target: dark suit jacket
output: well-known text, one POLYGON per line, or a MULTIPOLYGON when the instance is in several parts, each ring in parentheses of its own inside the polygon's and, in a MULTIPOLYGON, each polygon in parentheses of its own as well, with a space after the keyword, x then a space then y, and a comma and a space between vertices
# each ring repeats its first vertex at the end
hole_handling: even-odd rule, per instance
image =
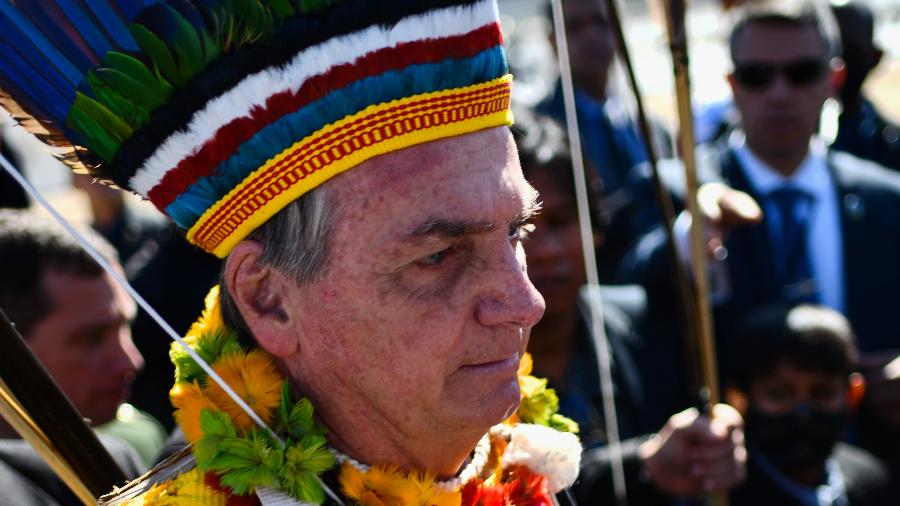
MULTIPOLYGON (((846 313, 857 335, 859 348, 866 352, 900 347, 900 317, 895 298, 900 282, 900 175, 875 164, 844 153, 829 152, 828 164, 833 176, 841 215, 840 219, 844 254, 844 270, 846 313)), ((763 223, 734 230, 726 244, 729 254, 727 261, 731 284, 731 298, 716 309, 717 334, 728 335, 732 328, 748 310, 778 299, 768 227, 763 223)), ((645 236, 631 252, 620 273, 622 279, 667 289, 671 282, 661 228, 645 236)), ((700 181, 720 181, 756 197, 732 150, 714 148, 698 155, 700 181)), ((683 175, 677 175, 675 167, 664 167, 666 178, 676 197, 684 194, 683 175)))
MULTIPOLYGON (((0 439, 0 505, 21 506, 82 506, 81 502, 27 443, 20 439, 0 439)), ((125 442, 111 437, 101 436, 101 441, 128 478, 135 478, 145 470, 135 450, 125 442)))
MULTIPOLYGON (((891 492, 890 477, 885 466, 868 453, 850 445, 839 443, 832 454, 844 478, 849 506, 885 506, 900 503, 900 499, 891 492)), ((803 506, 779 487, 755 465, 751 454, 748 464, 747 481, 731 493, 731 506, 756 506, 760 505, 785 506, 803 506)))

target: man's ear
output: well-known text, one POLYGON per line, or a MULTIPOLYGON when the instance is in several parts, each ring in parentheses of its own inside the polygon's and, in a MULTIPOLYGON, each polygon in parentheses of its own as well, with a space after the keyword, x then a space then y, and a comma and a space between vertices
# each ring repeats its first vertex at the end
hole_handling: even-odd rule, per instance
POLYGON ((295 353, 299 342, 291 315, 285 308, 285 292, 292 280, 276 269, 260 263, 263 247, 255 241, 246 240, 239 243, 229 255, 226 261, 223 281, 227 286, 233 300, 251 333, 261 347, 276 357, 284 358, 295 353))
POLYGON ((864 376, 857 372, 849 374, 848 380, 847 403, 850 410, 856 410, 859 406, 864 396, 866 388, 866 384, 864 376))
POLYGON ((746 394, 733 385, 730 384, 725 387, 725 402, 735 408, 742 416, 746 415, 748 407, 748 399, 746 394))
POLYGON ((840 58, 833 58, 830 63, 830 94, 834 97, 838 96, 847 78, 847 69, 844 61, 840 58))

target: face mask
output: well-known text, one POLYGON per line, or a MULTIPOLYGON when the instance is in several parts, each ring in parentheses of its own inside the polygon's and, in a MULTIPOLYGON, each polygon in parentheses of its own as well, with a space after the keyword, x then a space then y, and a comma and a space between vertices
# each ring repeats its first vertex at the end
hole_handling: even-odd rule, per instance
POLYGON ((833 412, 819 410, 804 404, 783 415, 765 414, 750 406, 745 420, 747 443, 757 449, 782 472, 788 472, 804 470, 823 465, 838 440, 848 415, 846 409, 833 412))

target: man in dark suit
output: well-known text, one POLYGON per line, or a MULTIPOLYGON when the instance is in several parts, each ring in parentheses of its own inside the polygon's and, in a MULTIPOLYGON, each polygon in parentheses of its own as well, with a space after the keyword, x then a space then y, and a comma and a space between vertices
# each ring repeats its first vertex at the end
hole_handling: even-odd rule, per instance
MULTIPOLYGON (((700 187, 699 204, 707 219, 711 251, 718 260, 710 263, 720 353, 727 354, 734 323, 751 309, 773 301, 821 303, 846 315, 855 329, 862 355, 861 365, 872 380, 867 403, 877 419, 900 410, 900 380, 885 367, 900 350, 900 315, 894 299, 900 276, 900 178, 896 173, 846 154, 826 150, 816 137, 823 102, 838 89, 843 74, 832 33, 828 7, 808 1, 750 2, 738 13, 730 40, 734 72, 728 77, 743 126, 725 142, 699 155, 702 180, 716 182, 700 187)), ((660 231, 655 231, 640 243, 625 264, 631 279, 651 284, 667 281, 660 231)), ((683 214, 675 225, 680 236, 685 237, 690 215, 683 214)), ((887 430, 897 433, 897 424, 887 430)))

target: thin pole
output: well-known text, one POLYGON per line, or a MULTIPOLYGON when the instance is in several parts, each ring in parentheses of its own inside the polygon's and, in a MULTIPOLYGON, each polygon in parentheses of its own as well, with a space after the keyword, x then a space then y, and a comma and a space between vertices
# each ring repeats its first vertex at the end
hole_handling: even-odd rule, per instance
MULTIPOLYGON (((698 181, 695 154, 695 145, 687 39, 685 19, 685 5, 682 0, 662 0, 666 18, 667 30, 672 56, 678 109, 681 155, 683 159, 687 186, 687 205, 692 217, 691 235, 692 265, 699 322, 699 348, 702 367, 704 408, 708 416, 712 417, 712 407, 720 401, 715 342, 712 323, 706 255, 705 221, 699 210, 697 199, 698 181)), ((710 505, 725 506, 729 503, 725 494, 716 494, 709 497, 710 505)))
POLYGON ((261 428, 266 431, 284 447, 284 442, 211 367, 205 360, 185 342, 182 338, 133 287, 118 270, 114 268, 82 235, 51 203, 26 179, 17 170, 5 157, 0 156, 0 164, 26 191, 33 198, 47 210, 59 224, 63 226, 66 230, 98 264, 105 272, 111 276, 162 329, 188 353, 212 380, 216 382, 237 405, 261 428))
POLYGON ((114 486, 125 482, 127 478, 74 407, 35 357, 6 316, 0 310, 0 356, 7 357, 0 361, 0 375, 10 399, 25 412, 48 441, 52 441, 58 453, 68 464, 93 497, 99 497, 114 486))
POLYGON ((12 394, 4 381, 0 378, 0 416, 29 444, 85 506, 91 506, 96 504, 96 499, 78 475, 59 453, 46 436, 24 410, 12 394))
POLYGON ((688 274, 686 265, 676 245, 673 229, 675 215, 672 197, 663 184, 658 167, 658 156, 652 132, 643 103, 643 95, 639 87, 622 26, 621 18, 616 0, 600 0, 605 6, 613 31, 622 62, 626 70, 637 108, 637 120, 647 151, 651 172, 651 179, 655 197, 662 213, 667 248, 675 278, 675 285, 679 295, 675 300, 686 346, 686 359, 691 362, 692 383, 698 391, 702 386, 702 377, 698 344, 699 340, 696 308, 693 291, 688 274))
POLYGON ((617 416, 611 369, 609 344, 606 334, 599 287, 599 277, 594 249, 593 230, 590 217, 588 192, 574 97, 574 88, 572 80, 561 0, 551 0, 554 28, 564 101, 566 121, 575 187, 583 256, 585 264, 588 290, 596 287, 596 299, 592 298, 589 304, 591 331, 598 362, 603 410, 608 438, 608 448, 611 456, 614 491, 617 505, 624 506, 627 502, 627 493, 621 444, 617 416))

